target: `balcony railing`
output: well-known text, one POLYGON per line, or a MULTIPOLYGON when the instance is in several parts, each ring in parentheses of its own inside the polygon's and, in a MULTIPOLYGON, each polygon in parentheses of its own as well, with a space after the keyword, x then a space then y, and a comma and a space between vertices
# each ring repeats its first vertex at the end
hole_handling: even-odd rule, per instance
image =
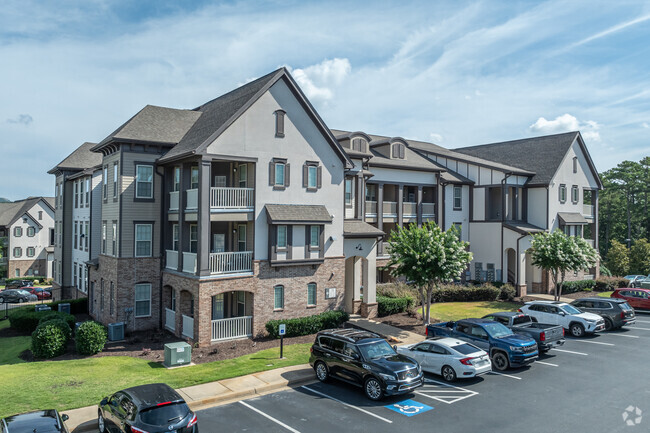
POLYGON ((169 193, 170 197, 170 201, 169 210, 172 211, 177 211, 179 208, 179 192, 177 191, 173 191, 169 193))
POLYGON ((251 337, 252 335, 252 316, 245 316, 241 317, 231 318, 226 319, 212 320, 212 341, 227 340, 229 339, 251 337))
POLYGON ((197 253, 183 252, 182 255, 183 259, 182 268, 184 273, 190 273, 195 274, 196 272, 197 253))
POLYGON ((390 202, 386 201, 384 202, 383 203, 383 214, 386 215, 392 215, 396 216, 397 214, 397 202, 390 202))
POLYGON ((192 317, 189 317, 185 315, 182 315, 182 335, 189 338, 194 338, 193 325, 194 321, 192 317))
POLYGON ((243 188, 221 187, 211 187, 210 203, 210 207, 214 209, 237 209, 252 210, 254 206, 254 188, 243 188))
POLYGON ((422 212, 423 216, 427 216, 427 217, 436 215, 435 214, 435 203, 422 203, 422 212))
POLYGON ((253 251, 244 251, 242 252, 234 252, 212 253, 210 255, 210 270, 212 274, 222 274, 244 272, 248 272, 252 271, 252 261, 253 251))
POLYGON ((594 205, 590 205, 584 204, 583 207, 583 215, 587 217, 593 217, 594 215, 594 205))
POLYGON ((190 189, 186 191, 186 196, 187 200, 186 205, 186 209, 190 210, 194 210, 198 209, 198 189, 190 189))
POLYGON ((178 269, 178 251, 168 250, 166 250, 166 268, 173 269, 175 270, 178 269))
POLYGON ((168 308, 165 308, 165 327, 170 330, 173 331, 175 330, 175 319, 176 315, 175 311, 168 308))
POLYGON ((592 247, 594 247, 594 240, 592 239, 583 239, 592 247))
POLYGON ((377 202, 375 201, 368 201, 367 199, 366 204, 366 214, 376 214, 377 212, 377 202))
POLYGON ((417 214, 417 203, 413 202, 403 202, 403 215, 406 216, 411 217, 415 217, 417 214))

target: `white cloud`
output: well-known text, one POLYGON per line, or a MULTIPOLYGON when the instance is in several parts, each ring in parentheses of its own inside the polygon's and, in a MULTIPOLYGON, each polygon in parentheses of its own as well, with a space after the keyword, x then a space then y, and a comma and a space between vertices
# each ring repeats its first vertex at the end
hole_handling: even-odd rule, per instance
POLYGON ((573 131, 580 131, 583 137, 587 141, 600 141, 601 139, 599 131, 600 125, 595 121, 589 120, 581 123, 576 117, 567 113, 557 117, 553 120, 548 120, 541 116, 536 122, 529 127, 530 131, 545 134, 552 134, 573 131))
POLYGON ((351 66, 348 58, 335 58, 331 60, 325 60, 319 64, 313 65, 300 69, 290 69, 293 76, 301 87, 309 99, 316 103, 329 101, 335 96, 332 87, 338 87, 351 72, 351 66))
POLYGON ((32 123, 33 119, 31 115, 27 114, 21 114, 14 118, 6 119, 7 123, 18 124, 28 125, 32 123))
POLYGON ((431 141, 435 143, 440 143, 443 141, 443 137, 441 134, 435 133, 430 133, 430 135, 429 136, 431 141))
POLYGON ((646 128, 650 128, 650 124, 647 123, 649 122, 643 122, 641 125, 642 127, 648 129, 646 128))

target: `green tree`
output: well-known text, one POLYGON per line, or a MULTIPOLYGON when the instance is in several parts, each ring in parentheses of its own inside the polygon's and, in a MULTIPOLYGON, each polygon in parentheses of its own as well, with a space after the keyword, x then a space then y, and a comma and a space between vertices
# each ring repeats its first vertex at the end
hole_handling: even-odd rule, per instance
POLYGON ((533 235, 533 239, 531 243, 532 255, 532 264, 550 272, 555 288, 555 300, 559 302, 562 292, 562 288, 565 278, 566 272, 573 272, 587 269, 594 266, 598 262, 599 256, 597 251, 588 243, 584 239, 577 237, 569 236, 560 230, 556 230, 551 233, 545 232, 533 235))
POLYGON ((424 325, 429 323, 432 292, 442 284, 459 278, 472 259, 472 253, 466 250, 470 243, 459 240, 457 230, 455 226, 444 232, 434 223, 425 223, 421 228, 412 223, 406 227, 399 227, 397 231, 393 231, 389 240, 390 258, 388 266, 394 267, 390 272, 395 276, 403 276, 417 288, 424 311, 423 320, 424 325))
POLYGON ((647 275, 650 274, 650 243, 644 238, 643 238, 636 241, 632 246, 630 250, 630 265, 629 269, 630 273, 635 274, 647 275))
POLYGON ((628 271, 630 266, 630 257, 629 252, 626 246, 616 240, 611 240, 611 246, 608 250, 606 260, 607 268, 611 271, 613 275, 620 276, 628 275, 628 271))

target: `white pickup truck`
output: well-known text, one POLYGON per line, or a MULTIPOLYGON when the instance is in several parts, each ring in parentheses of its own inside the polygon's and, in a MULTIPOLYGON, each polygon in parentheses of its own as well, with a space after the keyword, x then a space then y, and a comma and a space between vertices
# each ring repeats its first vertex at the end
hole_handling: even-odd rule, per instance
POLYGON ((527 303, 518 310, 534 318, 540 323, 558 325, 569 331, 572 336, 577 337, 581 337, 588 333, 602 332, 605 328, 605 323, 602 317, 596 314, 583 312, 572 306, 564 302, 550 301, 532 301, 527 303))

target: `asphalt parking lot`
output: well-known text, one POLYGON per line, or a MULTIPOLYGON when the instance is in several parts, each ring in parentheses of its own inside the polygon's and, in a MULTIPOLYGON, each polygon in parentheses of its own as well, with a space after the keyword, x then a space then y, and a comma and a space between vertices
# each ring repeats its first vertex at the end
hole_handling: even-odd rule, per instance
POLYGON ((427 374, 427 383, 412 394, 389 398, 377 403, 366 399, 361 389, 336 381, 324 384, 317 382, 293 389, 203 410, 198 413, 201 432, 356 432, 388 432, 435 431, 448 433, 479 431, 496 432, 617 432, 650 431, 650 314, 640 313, 635 326, 582 339, 568 338, 562 349, 554 349, 530 366, 508 371, 504 374, 490 373, 479 378, 454 382, 450 387, 438 376, 427 374))

